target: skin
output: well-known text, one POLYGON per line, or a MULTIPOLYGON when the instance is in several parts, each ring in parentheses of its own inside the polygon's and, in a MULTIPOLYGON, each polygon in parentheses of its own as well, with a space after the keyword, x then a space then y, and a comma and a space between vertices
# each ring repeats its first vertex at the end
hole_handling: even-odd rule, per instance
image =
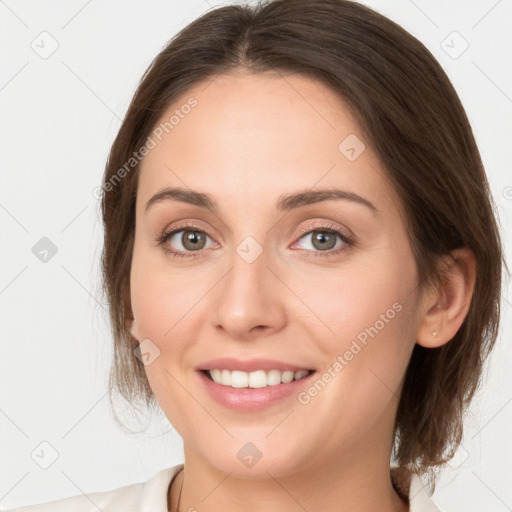
MULTIPOLYGON (((417 269, 403 224, 400 203, 369 143, 357 159, 350 161, 337 148, 350 133, 365 142, 347 107, 324 85, 301 75, 243 74, 218 76, 189 90, 162 115, 164 121, 192 96, 199 104, 143 159, 137 195, 135 240, 131 272, 132 334, 137 340, 150 339, 161 353, 145 370, 161 409, 184 440, 185 469, 174 481, 168 496, 169 510, 176 510, 178 495, 184 478, 180 510, 281 511, 396 511, 409 509, 392 488, 389 471, 393 426, 405 370, 416 342, 427 347, 439 346, 453 338, 468 310, 474 283, 475 261, 468 249, 453 251, 457 260, 443 286, 421 294, 417 286, 417 269), (403 307, 306 406, 295 395, 259 412, 244 412, 228 409, 211 399, 194 369, 207 359, 229 355, 240 359, 271 358, 315 369, 322 374, 363 330, 373 324, 396 302, 403 307), (196 258, 174 258, 153 240, 179 221, 191 221, 207 235, 207 243, 196 258), (349 190, 372 202, 380 214, 349 200, 330 200, 304 206, 286 213, 276 210, 276 201, 284 194, 306 189, 331 188, 349 190), (145 203, 157 192, 170 185, 210 193, 220 205, 218 214, 178 201, 159 202, 144 212, 145 203), (322 226, 334 226, 353 235, 357 243, 333 254, 344 242, 336 236, 336 248, 322 250, 313 245, 311 231, 322 231, 322 226), (249 235, 264 249, 251 264, 239 256, 235 249, 249 235), (248 469, 235 455, 249 441, 263 454, 260 460, 248 469)), ((176 251, 186 251, 180 233, 165 244, 176 251)))

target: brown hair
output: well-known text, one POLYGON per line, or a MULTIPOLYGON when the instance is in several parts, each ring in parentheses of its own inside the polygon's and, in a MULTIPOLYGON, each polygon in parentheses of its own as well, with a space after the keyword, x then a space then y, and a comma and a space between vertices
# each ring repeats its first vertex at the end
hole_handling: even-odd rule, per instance
POLYGON ((449 452, 461 439, 463 414, 478 386, 484 360, 495 343, 499 323, 502 263, 504 264, 495 208, 479 153, 465 111, 446 74, 425 46, 400 26, 367 7, 349 0, 274 0, 254 6, 225 6, 205 13, 177 34, 152 62, 142 78, 110 152, 105 171, 101 204, 104 226, 104 245, 102 257, 103 287, 107 297, 114 340, 114 356, 109 387, 133 404, 140 400, 149 407, 156 403, 142 364, 132 351, 138 342, 130 335, 128 321, 132 316, 130 301, 130 269, 133 248, 139 165, 124 173, 120 173, 135 151, 142 147, 154 126, 172 102, 196 84, 223 73, 276 71, 302 74, 326 84, 352 109, 366 142, 377 155, 401 201, 406 215, 404 221, 418 269, 420 289, 440 282, 439 257, 458 247, 468 246, 476 255, 477 277, 469 312, 453 340, 437 349, 426 349, 416 344, 408 367, 396 417, 394 454, 398 467, 391 472, 396 491, 407 499, 410 472, 427 473, 434 484, 434 471, 453 455, 449 452))

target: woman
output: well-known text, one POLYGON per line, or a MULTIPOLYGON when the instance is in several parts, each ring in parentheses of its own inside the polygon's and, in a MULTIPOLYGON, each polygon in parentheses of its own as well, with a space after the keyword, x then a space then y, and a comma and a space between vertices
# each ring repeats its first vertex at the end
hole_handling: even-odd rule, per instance
POLYGON ((448 461, 462 434, 462 415, 478 385, 483 362, 495 342, 498 329, 502 258, 500 239, 487 180, 466 114, 445 73, 423 45, 398 25, 364 6, 345 0, 274 0, 255 7, 229 6, 210 11, 183 29, 155 59, 141 81, 111 150, 103 181, 102 209, 105 233, 102 267, 116 346, 110 386, 131 402, 160 407, 184 441, 185 464, 162 470, 148 482, 39 505, 34 511, 93 510, 211 511, 218 510, 437 511, 419 477, 428 477, 433 488, 435 470, 448 461))

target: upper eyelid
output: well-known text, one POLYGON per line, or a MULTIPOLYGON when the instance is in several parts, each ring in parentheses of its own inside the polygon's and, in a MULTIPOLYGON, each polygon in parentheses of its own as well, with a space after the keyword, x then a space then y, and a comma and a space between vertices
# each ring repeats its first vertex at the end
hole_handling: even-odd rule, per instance
MULTIPOLYGON (((299 231, 294 234, 294 243, 309 234, 310 234, 316 230, 318 231, 322 230, 334 232, 343 238, 344 237, 352 241, 355 237, 351 230, 334 225, 332 221, 313 221, 313 225, 301 228, 299 231)), ((189 228, 202 232, 216 243, 217 243, 209 234, 207 230, 191 221, 184 221, 183 225, 179 224, 163 230, 162 237, 169 239, 177 233, 181 231, 190 230, 189 228)))
POLYGON ((312 225, 302 228, 294 235, 302 237, 302 236, 316 230, 321 231, 319 230, 334 231, 339 232, 345 236, 349 238, 355 238, 354 233, 348 227, 336 225, 333 221, 314 221, 312 225))

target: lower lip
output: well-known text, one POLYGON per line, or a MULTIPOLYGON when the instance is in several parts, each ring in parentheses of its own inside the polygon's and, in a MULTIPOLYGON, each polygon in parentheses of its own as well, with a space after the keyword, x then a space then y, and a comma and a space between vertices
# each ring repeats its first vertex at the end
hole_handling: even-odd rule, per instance
POLYGON ((198 371, 199 376, 211 396, 220 404, 226 407, 242 411, 255 411, 262 410, 284 399, 297 394, 312 377, 315 373, 314 371, 301 379, 292 381, 288 383, 283 383, 273 386, 267 386, 263 388, 236 388, 219 384, 208 378, 202 371, 198 371))

